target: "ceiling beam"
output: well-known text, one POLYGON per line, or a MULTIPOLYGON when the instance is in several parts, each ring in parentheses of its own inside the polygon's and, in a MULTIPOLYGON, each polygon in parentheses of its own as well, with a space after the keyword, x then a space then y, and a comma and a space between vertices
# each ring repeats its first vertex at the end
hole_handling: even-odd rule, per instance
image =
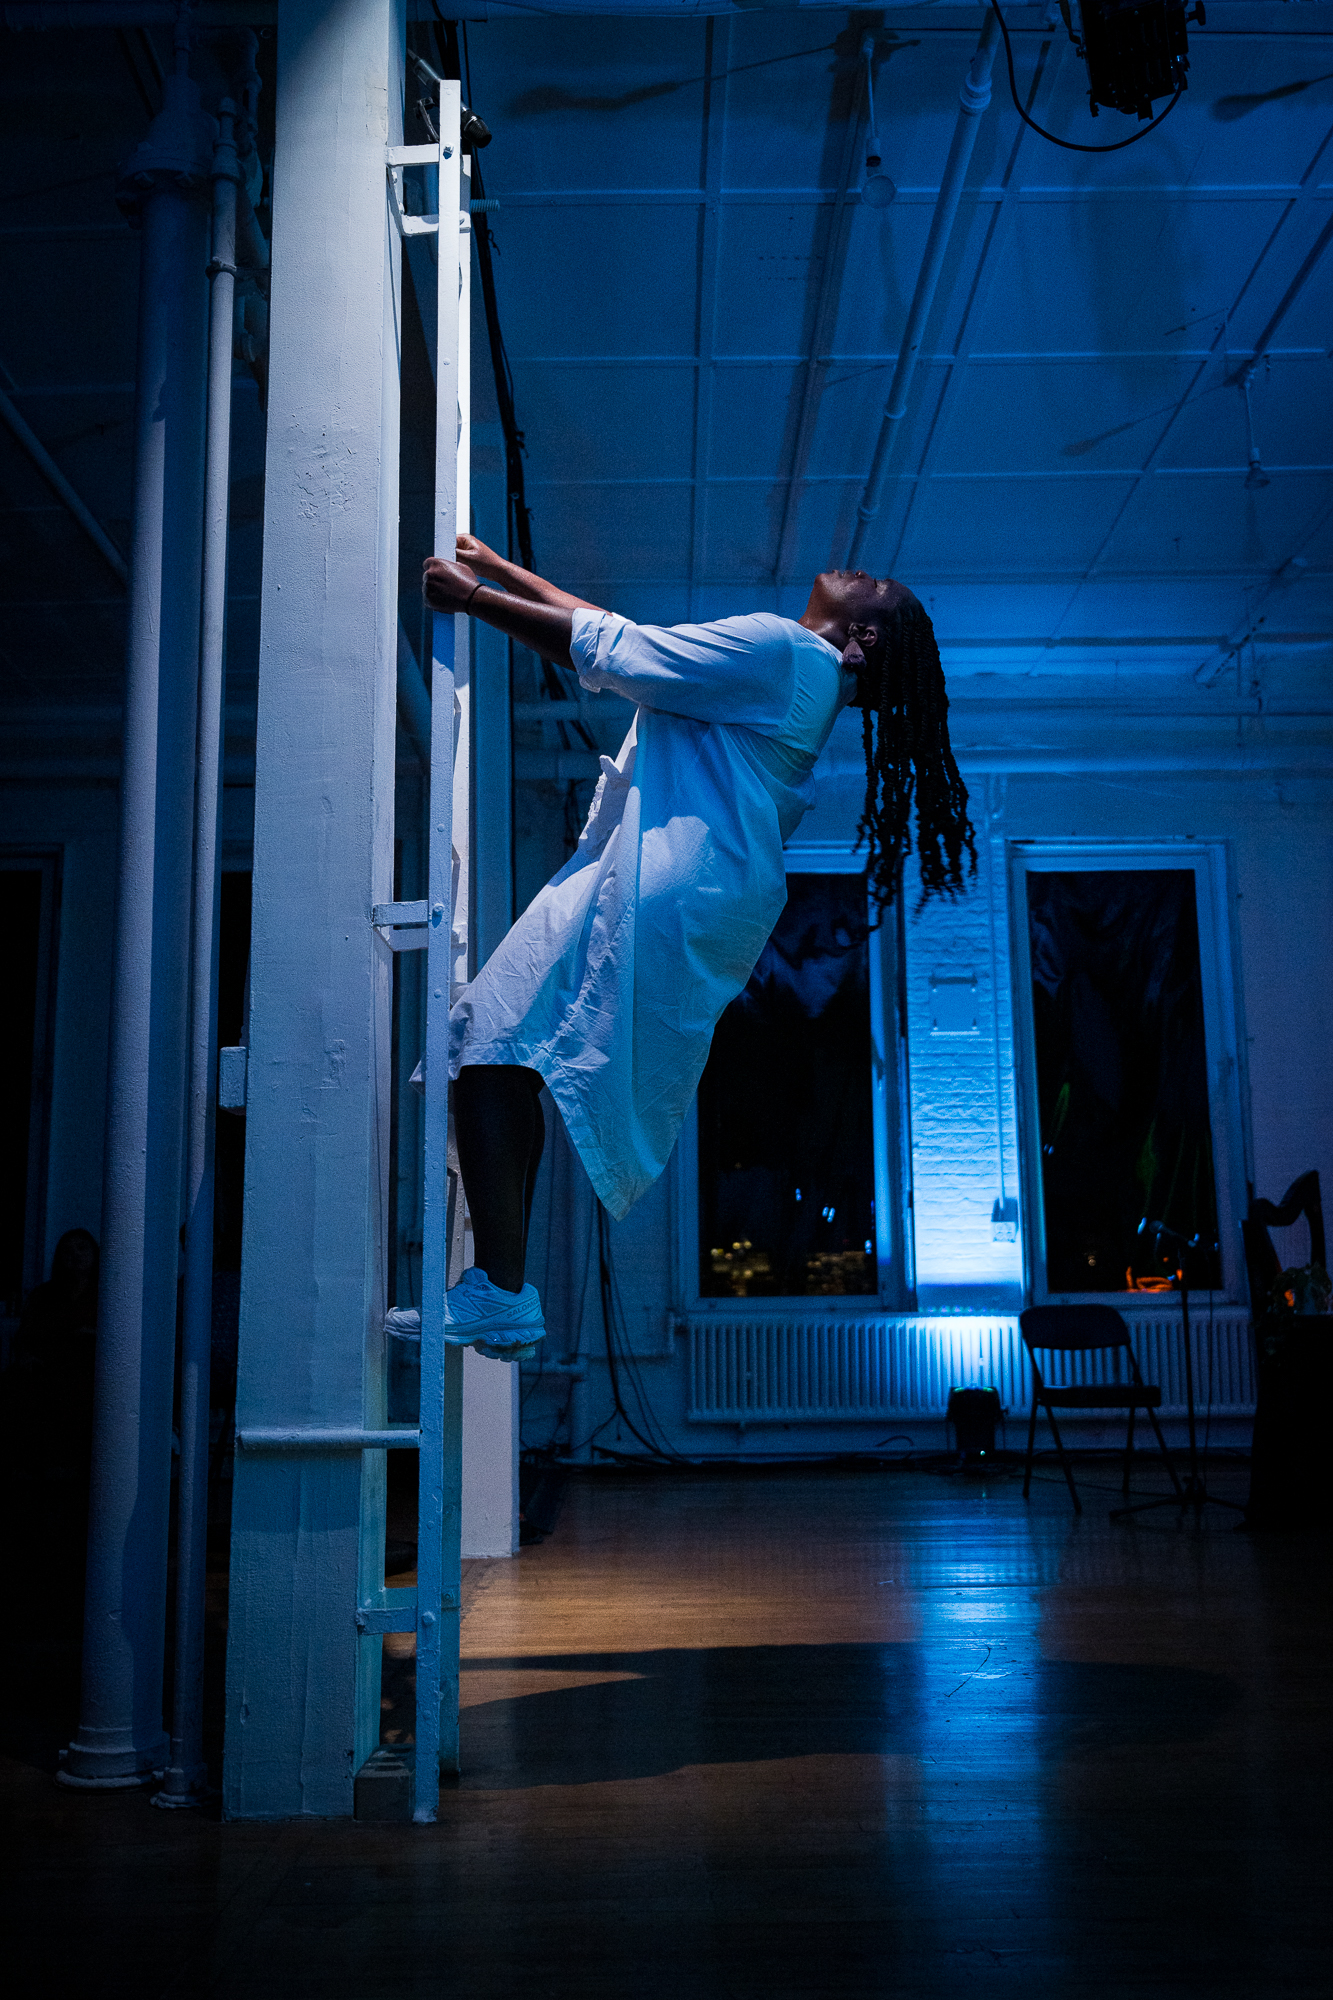
POLYGON ((98 549, 123 585, 128 579, 128 567, 124 556, 7 395, 0 389, 0 416, 39 472, 98 549))
MULTIPOLYGON (((1050 644, 1055 645, 1085 584, 1097 576, 1118 531, 1144 482, 1156 472, 1169 440, 1186 407, 1192 403, 1219 350, 1229 363, 1229 322, 1250 293, 1283 233, 1289 234, 1294 219, 1308 212, 1319 189, 1319 170, 1333 137, 1332 130, 1315 150, 1296 197, 1289 204, 1259 252, 1213 338, 1208 355, 1201 360, 1141 466, 1088 565, 1085 576, 1052 629, 1050 644)), ((1255 359, 1264 353, 1279 324, 1329 238, 1332 223, 1326 227, 1265 329, 1255 350, 1255 359)), ((1204 660, 1197 672, 1206 675, 1231 658, 1243 640, 1204 660)), ((1225 378, 1239 387, 1240 372, 1225 378)), ((1313 531, 1308 528, 1297 546, 1302 546, 1313 531)))

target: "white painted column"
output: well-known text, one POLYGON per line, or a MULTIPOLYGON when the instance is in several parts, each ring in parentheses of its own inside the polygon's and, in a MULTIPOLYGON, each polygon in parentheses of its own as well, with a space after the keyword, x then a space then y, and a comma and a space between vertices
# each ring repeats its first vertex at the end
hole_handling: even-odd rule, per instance
POLYGON ((520 1383, 518 1366, 484 1357, 471 1350, 464 1350, 461 1545, 463 1558, 507 1557, 517 1552, 519 1532, 518 1476, 520 1383))
MULTIPOLYGON (((284 0, 279 17, 265 545, 258 708, 245 1221, 237 1428, 378 1428, 384 1421, 383 1347, 390 1077, 390 953, 370 925, 372 904, 391 898, 397 612, 398 246, 386 213, 385 145, 401 141, 404 0, 284 0)), ((356 1630, 358 1585, 373 1562, 384 1455, 238 1451, 234 1489, 224 1806, 231 1818, 351 1814, 355 1768, 378 1738, 380 1635, 356 1630)))

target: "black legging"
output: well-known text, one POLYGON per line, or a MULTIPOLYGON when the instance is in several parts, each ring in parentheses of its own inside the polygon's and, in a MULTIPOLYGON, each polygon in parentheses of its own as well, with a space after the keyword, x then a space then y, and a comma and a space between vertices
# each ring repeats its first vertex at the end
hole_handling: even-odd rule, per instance
POLYGON ((499 1287, 517 1293, 523 1285, 528 1228, 537 1174, 544 1146, 545 1124, 539 1100, 544 1081, 535 1070, 513 1065, 463 1067, 454 1085, 454 1120, 460 1168, 473 1227, 475 1263, 499 1287))

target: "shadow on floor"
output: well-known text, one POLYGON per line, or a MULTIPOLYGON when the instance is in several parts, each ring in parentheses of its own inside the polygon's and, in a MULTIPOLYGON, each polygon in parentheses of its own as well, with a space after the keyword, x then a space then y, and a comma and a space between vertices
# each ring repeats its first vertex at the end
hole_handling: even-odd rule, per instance
POLYGON ((944 1732, 956 1752, 960 1730, 979 1729, 1038 1760, 1201 1741, 1222 1723, 1240 1696, 1238 1686, 1223 1675, 1188 1667, 1047 1661, 1009 1667, 979 1646, 908 1643, 764 1646, 468 1660, 468 1674, 615 1675, 600 1682, 483 1699, 466 1709, 463 1724, 465 1787, 493 1790, 589 1784, 657 1776, 683 1767, 835 1754, 928 1756, 944 1732))

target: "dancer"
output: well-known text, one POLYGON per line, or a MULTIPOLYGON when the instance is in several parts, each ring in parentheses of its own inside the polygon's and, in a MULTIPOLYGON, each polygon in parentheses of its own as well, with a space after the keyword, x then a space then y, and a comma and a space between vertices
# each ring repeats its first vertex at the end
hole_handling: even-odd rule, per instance
POLYGON ((425 562, 425 601, 439 612, 466 611, 578 676, 585 689, 619 694, 637 710, 617 757, 606 757, 577 850, 525 911, 452 1009, 450 1058, 458 1155, 473 1226, 476 1264, 447 1295, 448 1339, 509 1360, 532 1354, 544 1330, 539 1295, 524 1279, 527 1227, 545 1130, 538 1095, 547 1086, 601 1201, 619 1219, 662 1172, 694 1094, 719 1016, 747 981, 786 901, 783 849, 812 801, 814 765, 843 706, 861 707, 868 784, 858 836, 868 842, 868 891, 881 915, 898 891, 914 798, 923 896, 957 892, 975 855, 965 790, 949 745, 945 686, 929 616, 903 585, 855 570, 820 574, 799 621, 764 612, 669 628, 639 625, 559 589, 460 535, 456 561, 425 562))

